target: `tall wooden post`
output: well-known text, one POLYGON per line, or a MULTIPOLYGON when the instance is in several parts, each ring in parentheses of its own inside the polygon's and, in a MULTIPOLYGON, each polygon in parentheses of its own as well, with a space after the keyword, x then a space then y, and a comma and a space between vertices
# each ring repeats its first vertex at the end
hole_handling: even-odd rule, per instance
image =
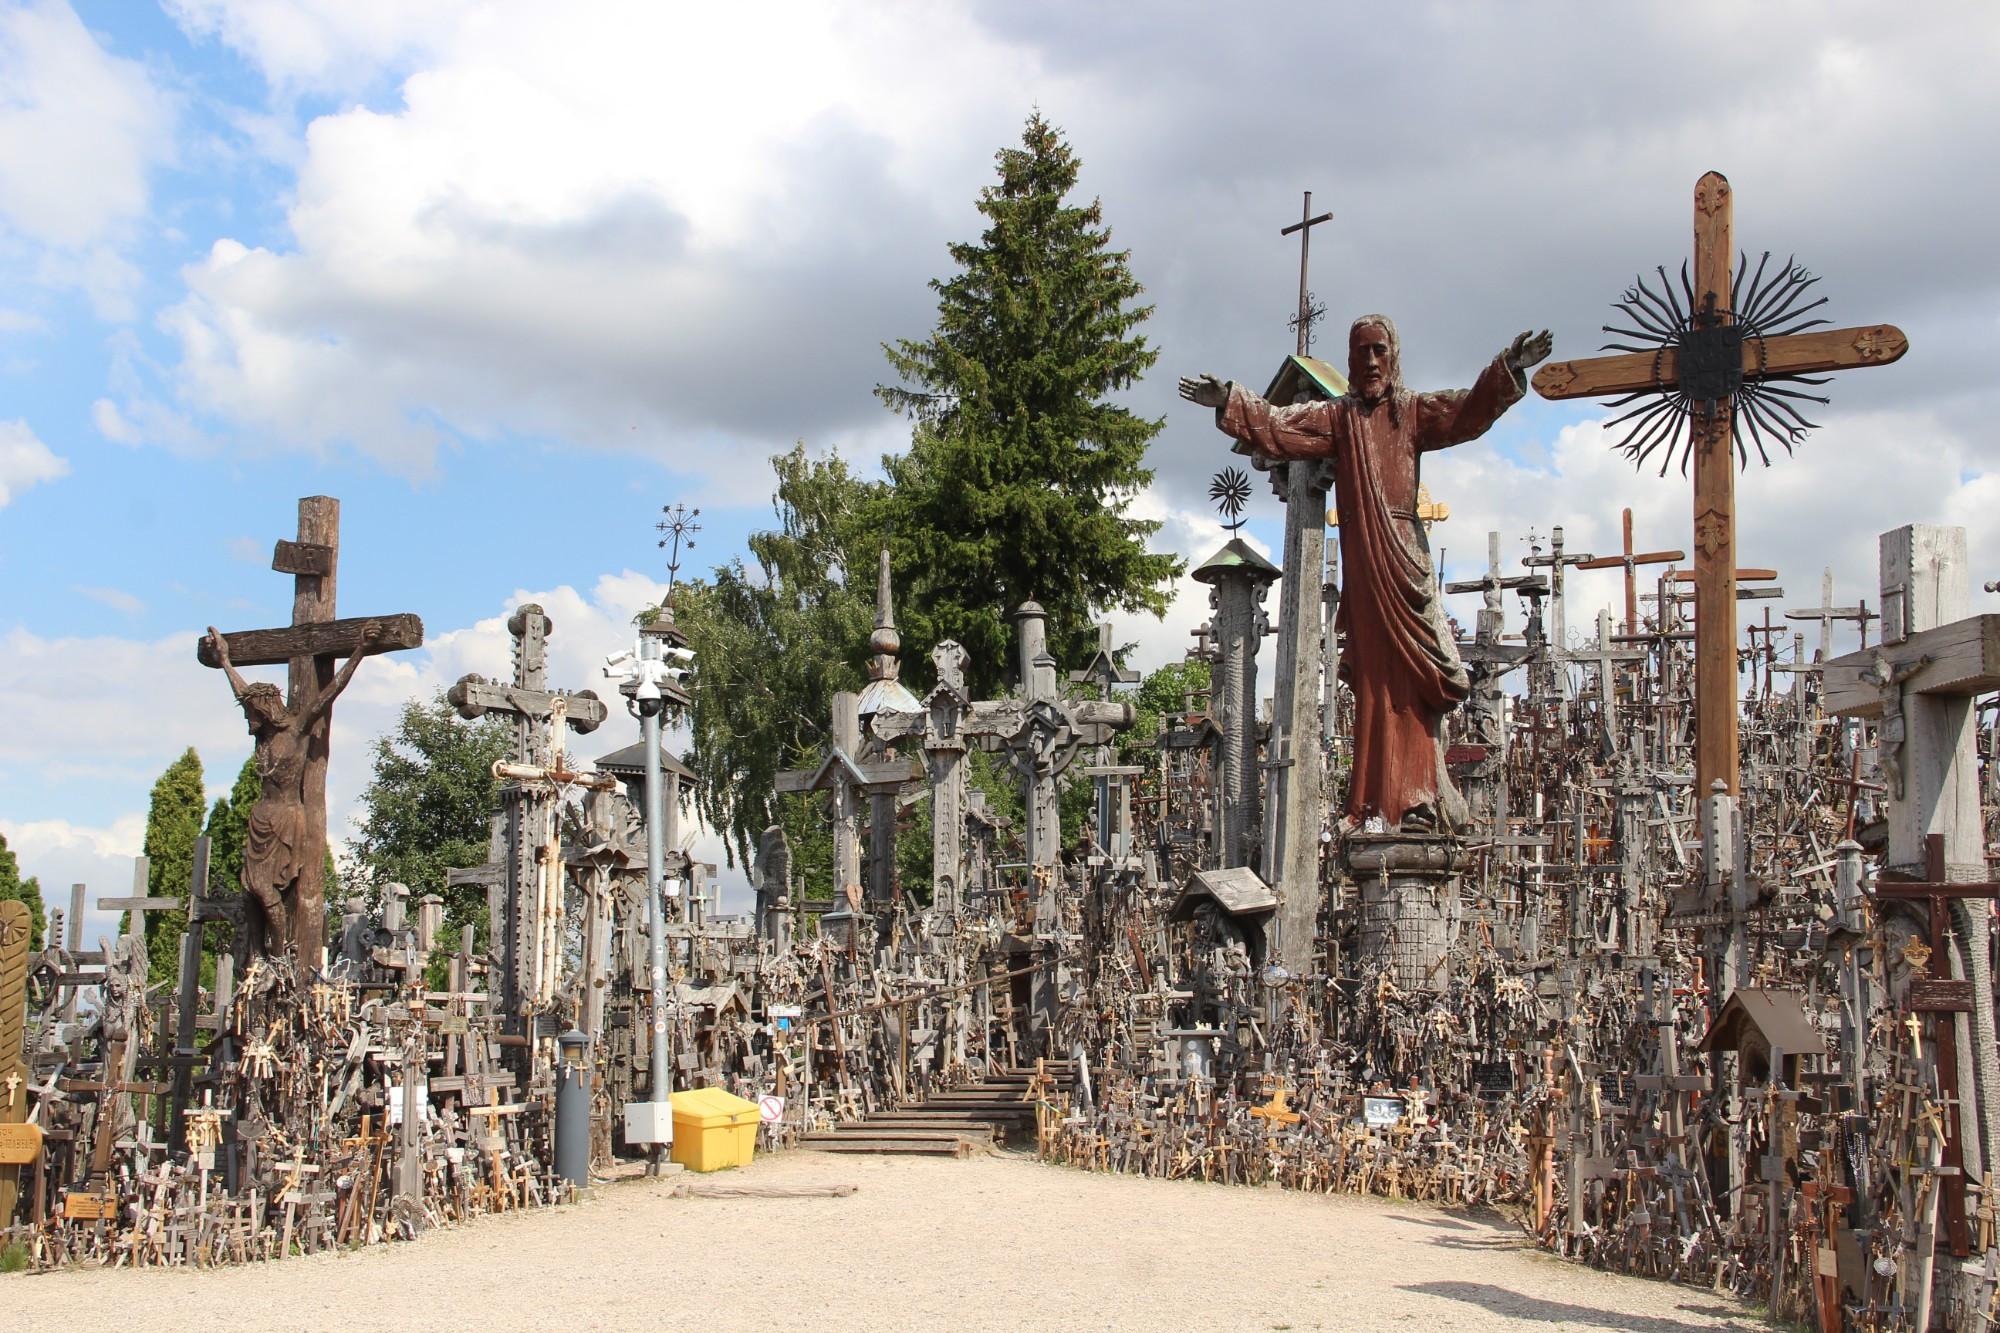
MULTIPOLYGON (((1736 660, 1736 560, 1735 556, 1733 406, 1728 400, 1699 404, 1693 421, 1694 483, 1693 520, 1696 603, 1695 629, 1697 742, 1696 792, 1706 795, 1718 779, 1732 796, 1739 792, 1738 711, 1736 660)), ((1694 300, 1710 326, 1732 324, 1733 198, 1729 183, 1720 173, 1708 172, 1696 184, 1694 198, 1694 300)))
MULTIPOLYGON (((25 1038, 31 916, 26 903, 0 899, 0 1125, 19 1125, 27 1119, 27 1067, 25 1061, 25 1038)), ((17 1204, 20 1161, 0 1160, 0 1238, 4 1238, 17 1204)), ((11 1137, 0 1141, 0 1150, 6 1157, 27 1156, 4 1151, 16 1144, 11 1137)), ((32 1131, 21 1131, 32 1138, 32 1131)))
MULTIPOLYGON (((298 875, 293 930, 301 959, 308 966, 317 966, 324 939, 325 867, 327 830, 326 779, 330 750, 331 706, 314 723, 308 741, 302 787, 307 836, 298 875)), ((340 503, 335 497, 313 496, 298 500, 298 545, 324 548, 323 564, 317 570, 306 567, 294 570, 295 589, 292 625, 301 626, 335 620, 340 503)), ((328 689, 337 668, 333 655, 291 658, 288 665, 288 704, 296 710, 309 696, 328 689)))

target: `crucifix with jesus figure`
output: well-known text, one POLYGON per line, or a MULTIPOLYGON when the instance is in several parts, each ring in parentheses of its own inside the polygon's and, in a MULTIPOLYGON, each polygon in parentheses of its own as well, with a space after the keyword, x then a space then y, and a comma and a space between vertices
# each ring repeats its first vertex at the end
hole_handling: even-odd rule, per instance
POLYGON ((425 630, 415 614, 344 620, 334 618, 340 501, 319 495, 298 501, 298 540, 278 540, 271 568, 295 577, 293 620, 289 627, 222 634, 213 630, 199 642, 197 656, 202 665, 225 671, 257 741, 256 757, 262 788, 251 814, 244 858, 245 921, 249 938, 238 936, 237 953, 292 954, 309 967, 318 966, 325 938, 324 882, 327 842, 326 783, 332 704, 364 656, 422 646, 425 630), (286 664, 289 688, 282 698, 274 684, 244 682, 237 667, 286 664), (341 655, 349 660, 336 674, 335 659, 341 655))
POLYGON ((1768 466, 1773 442, 1789 452, 1811 426, 1799 404, 1827 400, 1793 386, 1823 384, 1822 372, 1889 364, 1907 352, 1907 338, 1889 324, 1825 330, 1823 319, 1807 317, 1826 299, 1806 300, 1815 278, 1790 259, 1767 279, 1768 252, 1752 272, 1746 255, 1734 265, 1732 188, 1721 174, 1709 171, 1695 184, 1693 274, 1684 265, 1677 286, 1660 267, 1661 291, 1639 280, 1616 305, 1633 327, 1605 326, 1605 331, 1634 341, 1606 345, 1619 355, 1550 363, 1533 375, 1534 389, 1548 400, 1606 397, 1627 410, 1607 424, 1630 424, 1620 448, 1641 464, 1660 454, 1663 474, 1676 460, 1693 467, 1696 608, 1697 784, 1705 795, 1718 780, 1733 794, 1739 787, 1734 472, 1753 447, 1768 466))

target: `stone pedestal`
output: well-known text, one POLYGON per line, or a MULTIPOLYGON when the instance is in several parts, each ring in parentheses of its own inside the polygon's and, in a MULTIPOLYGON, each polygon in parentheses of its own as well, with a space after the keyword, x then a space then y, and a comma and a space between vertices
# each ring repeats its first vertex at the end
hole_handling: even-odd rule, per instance
POLYGON ((1360 889, 1359 963, 1366 969, 1386 965, 1396 986, 1406 992, 1443 990, 1445 983, 1445 958, 1456 931, 1459 914, 1459 844, 1453 838, 1399 833, 1352 833, 1343 840, 1340 854, 1343 868, 1360 889))

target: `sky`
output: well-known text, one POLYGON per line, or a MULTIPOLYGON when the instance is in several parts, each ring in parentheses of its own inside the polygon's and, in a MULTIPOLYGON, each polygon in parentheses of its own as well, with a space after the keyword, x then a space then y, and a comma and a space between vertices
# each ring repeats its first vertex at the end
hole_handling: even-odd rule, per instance
MULTIPOLYGON (((1732 180, 1738 245, 1820 273, 1835 324, 1896 323, 1913 348, 1898 365, 1840 377, 1797 454, 1740 479, 1739 559, 1780 569, 1789 607, 1815 604, 1826 567, 1842 602, 1876 595, 1876 534, 1911 521, 1970 527, 1974 610, 1993 610, 2000 548, 1976 517, 2000 500, 2000 248, 1991 243, 2000 204, 2000 10, 1985 4, 1764 3, 1110 4, 1027 0, 719 5, 652 0, 165 0, 0 2, 0 831, 55 902, 72 882, 125 892, 153 779, 190 744, 222 795, 250 746, 224 683, 194 660, 200 633, 285 624, 290 581, 268 567, 303 495, 342 499, 341 614, 419 614, 426 648, 367 661, 337 711, 330 793, 337 843, 347 837, 370 746, 405 702, 472 672, 506 675, 511 608, 535 600, 552 615, 550 682, 603 689, 600 667, 668 577, 653 526, 668 503, 701 509, 692 571, 733 559, 771 518, 769 457, 800 441, 875 468, 909 433, 876 399, 884 342, 928 333, 949 244, 978 237, 977 195, 1035 107, 1064 131, 1155 313, 1142 329, 1161 361, 1124 401, 1164 423, 1133 511, 1162 523, 1154 544, 1199 562, 1223 540, 1203 493, 1230 455, 1209 414, 1176 399, 1175 378, 1204 370, 1261 387, 1292 347, 1301 191, 1335 218, 1312 232, 1312 284, 1334 333, 1365 311, 1396 318, 1412 388, 1462 387, 1520 329, 1552 329, 1558 358, 1590 355, 1633 277, 1688 256, 1694 180, 1714 168, 1732 180)), ((1494 529, 1510 566, 1556 524, 1574 552, 1616 550, 1620 509, 1631 507, 1641 549, 1689 548, 1689 486, 1621 460, 1598 407, 1527 399, 1481 440, 1426 460, 1446 578, 1476 577, 1494 529)), ((1178 658, 1206 611, 1205 588, 1185 580, 1166 619, 1112 617, 1142 670, 1178 658)), ((1606 574, 1572 576, 1568 622, 1579 637, 1620 586, 1606 574)), ((1282 533, 1279 503, 1259 489, 1247 533, 1268 551, 1282 533)), ((585 757, 630 743, 637 723, 619 715, 574 748, 585 757)))

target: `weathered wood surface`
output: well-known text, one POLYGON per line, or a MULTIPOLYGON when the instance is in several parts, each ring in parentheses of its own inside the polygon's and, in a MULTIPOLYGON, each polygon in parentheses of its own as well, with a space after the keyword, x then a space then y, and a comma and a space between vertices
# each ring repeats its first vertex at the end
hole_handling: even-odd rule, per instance
MULTIPOLYGON (((233 664, 239 667, 289 664, 295 658, 351 655, 358 650, 369 655, 421 647, 425 639, 422 619, 413 613, 384 616, 341 619, 270 629, 241 631, 224 634, 233 664), (366 646, 361 641, 362 627, 372 620, 381 627, 381 637, 366 646)), ((221 664, 204 636, 197 645, 197 659, 205 666, 218 669, 221 664)))
POLYGON ((2000 689, 2000 614, 1985 614, 1949 623, 1917 634, 1887 649, 1870 649, 1832 659, 1825 667, 1824 707, 1829 714, 1873 719, 1882 716, 1882 691, 1876 684, 1861 679, 1861 673, 1874 667, 1878 650, 1893 663, 1909 663, 1927 655, 1934 659, 1906 681, 1903 687, 1908 694, 1974 696, 2000 689))
MULTIPOLYGON (((1764 340, 1747 339, 1743 347, 1743 373, 1746 379, 1783 375, 1811 374, 1895 362, 1908 351, 1908 339, 1900 329, 1889 324, 1807 332, 1764 340)), ((1541 396, 1553 400, 1630 393, 1678 383, 1676 352, 1669 350, 1656 354, 1632 353, 1550 363, 1534 374, 1532 385, 1541 396)))
POLYGON ((485 711, 502 711, 537 719, 546 719, 551 716, 554 702, 559 698, 567 701, 567 719, 572 728, 587 735, 608 717, 607 706, 592 692, 567 692, 529 689, 467 676, 451 687, 447 698, 462 716, 476 717, 485 711))

